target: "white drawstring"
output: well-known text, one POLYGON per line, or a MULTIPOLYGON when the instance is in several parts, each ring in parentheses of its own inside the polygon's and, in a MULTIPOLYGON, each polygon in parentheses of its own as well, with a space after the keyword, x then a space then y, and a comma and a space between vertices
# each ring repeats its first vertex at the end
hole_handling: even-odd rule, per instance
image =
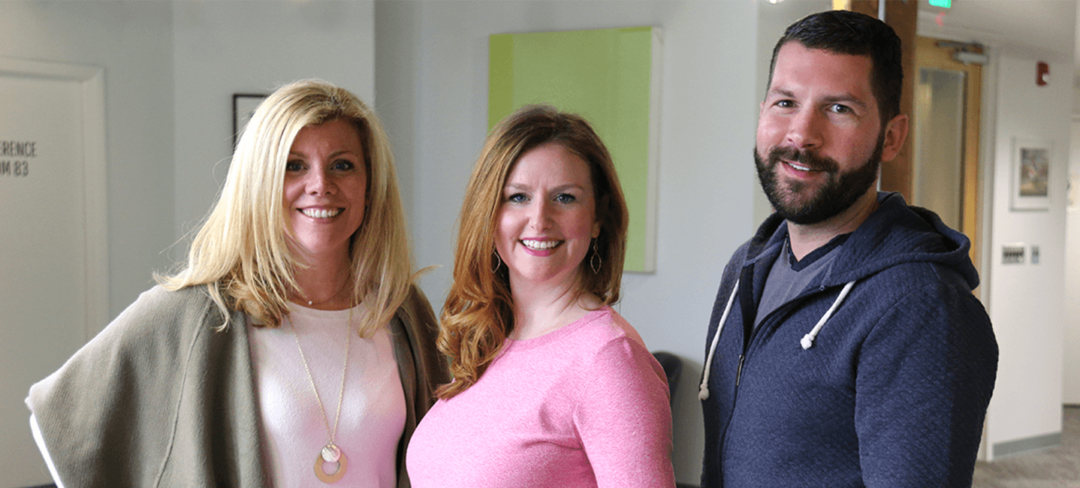
POLYGON ((800 343, 803 349, 806 350, 813 346, 813 342, 825 323, 831 316, 845 298, 856 281, 851 281, 844 286, 839 295, 832 305, 816 324, 812 330, 801 339, 800 343))
MULTIPOLYGON (((711 368, 721 333, 731 309, 738 290, 739 283, 737 280, 727 303, 710 346, 705 365, 703 377, 699 391, 699 400, 705 400, 709 398, 708 382, 711 368)), ((803 337, 800 342, 802 348, 806 350, 812 347, 814 340, 824 325, 844 300, 856 281, 852 281, 846 284, 835 301, 810 332, 803 337)))
POLYGON ((722 329, 726 321, 733 304, 739 285, 737 280, 725 308, 712 341, 705 365, 704 373, 702 382, 700 386, 699 395, 699 400, 706 400, 709 396, 709 391, 707 386, 711 367, 722 329))

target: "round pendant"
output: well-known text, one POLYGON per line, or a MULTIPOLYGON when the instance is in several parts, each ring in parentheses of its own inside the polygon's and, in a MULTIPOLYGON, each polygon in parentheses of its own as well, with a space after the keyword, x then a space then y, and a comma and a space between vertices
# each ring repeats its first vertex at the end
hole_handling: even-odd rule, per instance
POLYGON ((332 463, 337 462, 341 455, 340 449, 336 445, 332 444, 328 444, 322 448, 321 452, 321 456, 324 461, 328 463, 332 463))
POLYGON ((334 483, 342 479, 346 472, 347 468, 347 458, 336 445, 328 444, 321 451, 316 460, 314 467, 315 474, 318 479, 325 483, 334 483), (331 473, 327 473, 328 470, 332 470, 335 462, 327 459, 328 455, 332 458, 336 456, 336 460, 337 468, 331 473))

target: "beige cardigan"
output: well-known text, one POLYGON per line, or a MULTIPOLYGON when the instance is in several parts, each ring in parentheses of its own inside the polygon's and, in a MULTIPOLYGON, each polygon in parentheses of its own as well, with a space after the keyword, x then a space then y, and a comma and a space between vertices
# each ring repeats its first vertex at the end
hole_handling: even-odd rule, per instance
MULTIPOLYGON (((202 286, 170 292, 156 286, 144 294, 54 373, 32 387, 26 402, 38 421, 45 444, 65 487, 260 487, 269 485, 263 462, 260 434, 260 418, 245 327, 230 326, 226 331, 216 332, 223 319, 202 286)), ((405 450, 418 421, 434 402, 433 388, 448 381, 445 362, 435 349, 436 322, 430 304, 416 286, 389 325, 407 406, 405 429, 398 447, 398 488, 411 487, 405 469, 405 450)), ((244 324, 243 313, 232 311, 232 324, 244 324)))

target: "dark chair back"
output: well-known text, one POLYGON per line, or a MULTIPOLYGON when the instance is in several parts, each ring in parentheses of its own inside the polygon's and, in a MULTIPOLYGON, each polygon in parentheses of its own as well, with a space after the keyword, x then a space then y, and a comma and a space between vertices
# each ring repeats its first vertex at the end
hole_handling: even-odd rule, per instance
POLYGON ((680 358, 672 353, 664 352, 654 352, 653 354, 662 367, 666 375, 669 388, 670 400, 674 403, 675 394, 682 368, 682 362, 680 358))

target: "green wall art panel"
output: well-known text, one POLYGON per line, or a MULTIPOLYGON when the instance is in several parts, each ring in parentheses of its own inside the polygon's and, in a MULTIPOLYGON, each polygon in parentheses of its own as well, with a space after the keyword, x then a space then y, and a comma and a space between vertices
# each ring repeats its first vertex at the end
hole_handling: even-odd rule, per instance
POLYGON ((540 103, 555 106, 560 110, 579 114, 588 120, 611 152, 627 201, 630 216, 625 272, 655 272, 655 247, 660 65, 659 32, 650 26, 614 29, 491 35, 489 39, 489 78, 488 129, 521 106, 540 103))

